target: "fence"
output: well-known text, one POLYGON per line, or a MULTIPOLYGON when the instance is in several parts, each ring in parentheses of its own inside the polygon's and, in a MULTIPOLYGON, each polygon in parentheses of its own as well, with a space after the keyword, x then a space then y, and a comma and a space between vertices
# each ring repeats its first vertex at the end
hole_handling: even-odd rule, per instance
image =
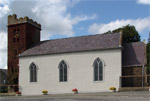
POLYGON ((0 93, 13 93, 19 91, 20 87, 17 85, 0 85, 0 93))
POLYGON ((120 87, 146 87, 150 86, 150 75, 129 75, 127 76, 121 76, 120 79, 120 87))

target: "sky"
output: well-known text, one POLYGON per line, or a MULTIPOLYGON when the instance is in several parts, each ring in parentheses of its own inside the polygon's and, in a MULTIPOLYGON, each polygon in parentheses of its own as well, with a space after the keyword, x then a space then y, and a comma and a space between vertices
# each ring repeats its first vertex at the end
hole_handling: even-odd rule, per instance
POLYGON ((41 41, 45 40, 49 40, 53 39, 70 37, 81 36, 86 35, 101 34, 110 30, 112 31, 113 30, 124 26, 130 24, 130 25, 134 25, 141 37, 141 41, 146 40, 146 43, 149 36, 150 28, 150 0, 0 0, 0 55, 0 68, 7 68, 7 19, 8 15, 16 14, 18 18, 27 16, 35 21, 36 21, 41 24, 42 28, 41 33, 41 41))

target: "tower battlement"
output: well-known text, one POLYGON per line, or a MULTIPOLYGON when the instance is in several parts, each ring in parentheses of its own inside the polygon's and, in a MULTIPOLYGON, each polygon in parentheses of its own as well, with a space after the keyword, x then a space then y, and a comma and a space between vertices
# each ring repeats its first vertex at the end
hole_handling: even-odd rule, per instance
POLYGON ((24 18, 20 17, 22 18, 17 18, 17 15, 15 14, 11 15, 9 15, 8 18, 8 26, 18 24, 25 23, 29 23, 34 26, 40 29, 41 29, 41 25, 35 21, 34 22, 31 18, 30 20, 26 15, 24 18))

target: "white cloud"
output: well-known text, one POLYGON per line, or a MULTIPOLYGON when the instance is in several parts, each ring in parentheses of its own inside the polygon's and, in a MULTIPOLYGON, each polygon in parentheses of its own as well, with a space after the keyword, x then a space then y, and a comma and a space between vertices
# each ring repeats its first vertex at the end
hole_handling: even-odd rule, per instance
POLYGON ((89 27, 88 32, 91 33, 96 34, 94 33, 99 33, 100 34, 108 31, 111 30, 111 31, 118 28, 128 25, 128 24, 133 25, 135 26, 138 32, 142 32, 143 30, 148 29, 150 30, 150 17, 148 17, 146 18, 133 20, 131 19, 123 20, 119 20, 113 21, 109 23, 105 24, 99 24, 95 23, 90 26, 89 27))
POLYGON ((7 66, 7 26, 7 16, 11 14, 11 15, 15 13, 16 14, 20 17, 28 16, 30 18, 38 22, 42 25, 41 38, 42 40, 46 40, 50 38, 50 37, 54 35, 71 36, 75 35, 73 28, 74 25, 77 24, 82 21, 91 20, 96 18, 96 14, 95 16, 94 14, 90 16, 84 15, 72 16, 70 12, 68 12, 68 9, 70 9, 76 5, 79 1, 80 0, 0 0, 0 40, 4 42, 0 44, 0 68, 6 68, 7 66))
POLYGON ((72 7, 77 3, 80 1, 78 0, 48 0, 45 2, 42 1, 44 0, 26 0, 28 1, 22 0, 23 1, 14 0, 10 5, 10 12, 16 13, 19 16, 28 16, 33 19, 40 23, 42 25, 41 38, 42 40, 46 40, 50 38, 49 37, 57 34, 58 35, 68 36, 72 36, 76 33, 73 30, 73 25, 76 24, 77 24, 82 21, 95 19, 97 17, 94 14, 90 16, 84 15, 80 15, 73 17, 71 15, 68 11, 67 13, 68 7, 69 9, 72 7), (48 31, 45 31, 46 30, 48 31), (48 33, 45 33, 46 32, 48 33))
POLYGON ((8 5, 4 5, 3 7, 0 7, 0 16, 1 18, 4 14, 8 14, 6 13, 10 11, 9 10, 8 5))
POLYGON ((9 6, 8 8, 9 1, 7 0, 0 0, 0 19, 2 17, 10 11, 9 6))
POLYGON ((150 0, 137 0, 137 3, 142 4, 150 4, 150 0))
POLYGON ((0 6, 8 5, 14 0, 0 0, 0 6))
POLYGON ((96 19, 98 17, 94 14, 91 16, 84 16, 86 15, 81 16, 77 16, 72 20, 72 24, 75 24, 81 21, 89 20, 96 19))
POLYGON ((7 34, 4 32, 0 32, 0 38, 1 42, 0 49, 0 68, 7 68, 7 34))

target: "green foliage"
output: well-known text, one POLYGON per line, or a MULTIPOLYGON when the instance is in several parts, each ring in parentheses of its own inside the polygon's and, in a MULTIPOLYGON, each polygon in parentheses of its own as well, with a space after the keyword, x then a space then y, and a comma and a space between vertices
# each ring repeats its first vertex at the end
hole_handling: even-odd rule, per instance
POLYGON ((116 32, 122 32, 123 34, 123 41, 122 39, 123 43, 137 42, 141 41, 140 40, 140 36, 135 27, 130 25, 127 25, 121 28, 119 28, 117 29, 112 31, 113 33, 116 32))
POLYGON ((110 30, 104 33, 102 34, 112 34, 112 32, 110 30))
POLYGON ((150 74, 150 43, 148 43, 146 48, 147 54, 147 74, 150 74))
POLYGON ((0 89, 0 93, 8 93, 8 89, 5 87, 0 89))
POLYGON ((18 75, 14 73, 10 72, 8 74, 8 84, 18 84, 18 75))
POLYGON ((111 31, 106 32, 103 34, 110 34, 118 32, 122 32, 123 33, 123 37, 122 42, 125 43, 135 42, 139 42, 140 40, 140 36, 135 27, 130 25, 127 25, 121 28, 116 29, 111 32, 111 31))

